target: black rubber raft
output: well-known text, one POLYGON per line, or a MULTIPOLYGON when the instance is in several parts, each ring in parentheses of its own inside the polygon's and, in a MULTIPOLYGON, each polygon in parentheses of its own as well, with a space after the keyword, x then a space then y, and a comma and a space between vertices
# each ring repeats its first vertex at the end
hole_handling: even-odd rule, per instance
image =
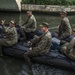
MULTIPOLYGON (((68 69, 75 70, 75 61, 74 61, 70 59, 64 55, 58 50, 50 50, 50 51, 47 55, 43 56, 40 56, 31 58, 32 61, 38 63, 52 65, 58 67, 64 68, 68 69)), ((28 48, 26 46, 25 48, 25 43, 21 42, 11 47, 3 47, 3 51, 4 55, 9 56, 16 57, 17 58, 21 58, 22 60, 23 56, 23 55, 26 51, 27 53, 28 48)))
MULTIPOLYGON (((55 49, 54 50, 50 50, 50 52, 46 55, 42 56, 34 57, 31 58, 32 61, 37 63, 46 64, 58 67, 65 68, 72 70, 75 70, 75 61, 74 61, 70 59, 66 56, 59 51, 61 50, 55 49)), ((18 44, 8 47, 2 47, 2 50, 4 55, 13 57, 17 58, 21 58, 22 60, 23 56, 23 55, 26 51, 27 53, 28 48, 29 47, 27 47, 25 42, 19 42, 18 44)), ((1 28, 0 31, 1 32, 1 28)), ((3 34, 1 34, 1 35, 2 35, 3 34)))

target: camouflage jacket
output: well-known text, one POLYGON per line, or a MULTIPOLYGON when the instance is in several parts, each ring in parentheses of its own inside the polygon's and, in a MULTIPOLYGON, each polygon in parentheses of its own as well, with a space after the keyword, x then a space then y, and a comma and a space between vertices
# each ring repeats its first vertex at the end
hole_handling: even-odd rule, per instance
POLYGON ((17 31, 15 27, 5 27, 4 25, 2 26, 4 33, 4 40, 5 38, 7 42, 13 44, 17 43, 18 39, 17 35, 17 31))
POLYGON ((46 54, 49 52, 51 44, 51 37, 52 39, 51 34, 48 30, 48 32, 39 37, 38 37, 35 39, 30 41, 34 44, 35 44, 35 45, 32 50, 33 50, 41 55, 46 54))
POLYGON ((25 27, 25 31, 28 32, 32 32, 36 30, 36 20, 34 16, 32 15, 33 16, 29 17, 24 25, 25 27))
POLYGON ((62 19, 61 22, 60 27, 59 25, 59 29, 58 36, 59 34, 59 39, 64 39, 72 34, 72 29, 70 25, 70 23, 67 17, 66 17, 62 19))

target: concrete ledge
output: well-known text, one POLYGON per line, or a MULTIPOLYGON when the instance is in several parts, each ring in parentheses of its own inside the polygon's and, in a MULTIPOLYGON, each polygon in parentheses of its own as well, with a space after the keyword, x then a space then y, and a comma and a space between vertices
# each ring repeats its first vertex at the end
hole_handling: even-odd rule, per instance
POLYGON ((65 10, 68 12, 75 12, 75 5, 71 6, 65 6, 53 5, 34 5, 26 4, 22 4, 21 7, 22 11, 30 10, 34 11, 43 12, 59 12, 64 9, 65 10))

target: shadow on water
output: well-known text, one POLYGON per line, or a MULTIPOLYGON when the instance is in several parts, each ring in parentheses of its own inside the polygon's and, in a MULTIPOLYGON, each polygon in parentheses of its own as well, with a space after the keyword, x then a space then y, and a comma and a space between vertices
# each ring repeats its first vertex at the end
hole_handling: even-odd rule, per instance
MULTIPOLYGON (((10 58, 5 56, 1 57, 0 58, 0 75, 30 75, 27 73, 29 73, 28 69, 25 64, 24 61, 25 60, 19 60, 14 58, 10 58)), ((34 74, 35 75, 75 75, 75 72, 71 71, 69 71, 62 69, 57 68, 45 65, 37 64, 32 64, 32 70, 34 74)), ((54 27, 60 24, 60 20, 59 16, 55 16, 48 14, 50 15, 46 14, 36 14, 34 13, 35 16, 37 20, 37 25, 39 25, 44 21, 48 22, 50 25, 50 27, 54 27)), ((0 12, 0 20, 5 19, 7 19, 6 23, 10 23, 9 22, 13 17, 16 21, 16 24, 19 24, 20 20, 23 22, 25 22, 26 18, 26 16, 25 12, 21 13, 17 13, 5 12, 0 12)), ((70 20, 72 26, 75 25, 75 15, 70 15, 72 16, 68 16, 70 20)))

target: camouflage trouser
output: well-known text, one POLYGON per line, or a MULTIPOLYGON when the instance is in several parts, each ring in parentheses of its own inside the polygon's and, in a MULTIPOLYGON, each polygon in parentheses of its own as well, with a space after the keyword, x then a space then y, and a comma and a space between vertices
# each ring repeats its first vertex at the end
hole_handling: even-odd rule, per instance
POLYGON ((24 39, 26 39, 25 28, 26 27, 22 26, 20 28, 21 34, 24 39))
POLYGON ((66 46, 64 46, 63 48, 62 46, 61 52, 62 52, 67 56, 73 60, 75 60, 75 50, 73 49, 72 48, 69 52, 66 46))
POLYGON ((30 50, 24 54, 29 57, 35 57, 40 55, 40 52, 39 52, 35 50, 30 50))
POLYGON ((7 41, 6 43, 6 39, 0 39, 0 54, 2 54, 2 46, 8 46, 7 41))
POLYGON ((74 38, 69 42, 71 43, 66 43, 65 45, 61 47, 61 51, 67 55, 67 56, 73 60, 75 60, 75 48, 74 50, 75 46, 75 38, 74 38))
POLYGON ((25 64, 30 68, 28 69, 32 69, 32 65, 30 59, 30 57, 38 56, 39 54, 39 53, 33 50, 30 50, 24 54, 25 64))
POLYGON ((70 43, 66 43, 62 45, 60 50, 61 52, 66 54, 67 55, 69 51, 68 52, 67 45, 70 43))
POLYGON ((35 33, 35 31, 30 31, 33 30, 28 28, 26 29, 24 26, 23 26, 21 27, 20 28, 21 34, 23 38, 23 39, 27 40, 25 39, 29 40, 34 38, 33 37, 35 33), (28 30, 28 32, 26 31, 27 30, 28 30))

